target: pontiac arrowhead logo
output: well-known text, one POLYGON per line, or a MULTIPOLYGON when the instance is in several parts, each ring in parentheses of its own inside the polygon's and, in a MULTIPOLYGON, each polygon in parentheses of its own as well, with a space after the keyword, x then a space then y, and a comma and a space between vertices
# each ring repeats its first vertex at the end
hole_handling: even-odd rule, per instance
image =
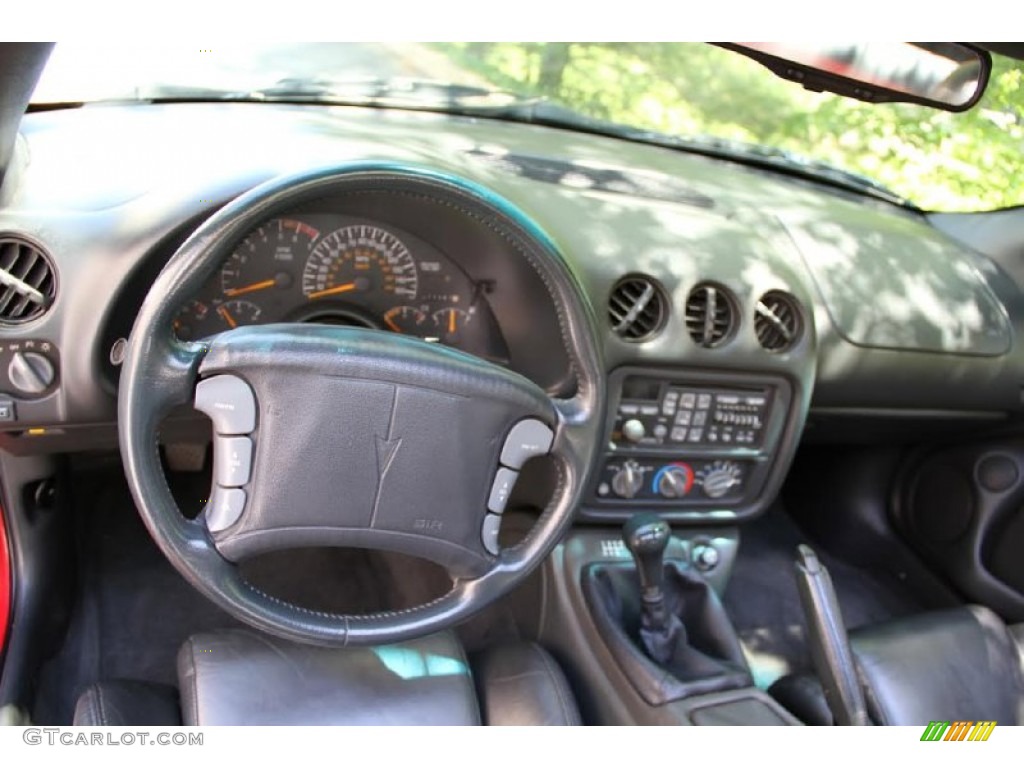
POLYGON ((401 444, 402 438, 385 439, 378 435, 375 435, 378 476, 378 489, 388 471, 401 444))

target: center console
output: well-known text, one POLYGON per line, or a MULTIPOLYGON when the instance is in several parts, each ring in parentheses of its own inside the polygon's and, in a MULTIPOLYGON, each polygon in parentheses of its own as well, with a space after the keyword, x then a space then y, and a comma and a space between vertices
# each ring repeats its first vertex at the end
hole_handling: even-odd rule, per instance
POLYGON ((793 390, 787 378, 774 375, 680 371, 626 367, 615 370, 609 378, 609 412, 606 419, 605 450, 582 513, 583 518, 621 521, 639 510, 655 510, 673 522, 720 522, 726 517, 738 521, 764 511, 765 501, 773 498, 792 451, 795 414, 793 390))

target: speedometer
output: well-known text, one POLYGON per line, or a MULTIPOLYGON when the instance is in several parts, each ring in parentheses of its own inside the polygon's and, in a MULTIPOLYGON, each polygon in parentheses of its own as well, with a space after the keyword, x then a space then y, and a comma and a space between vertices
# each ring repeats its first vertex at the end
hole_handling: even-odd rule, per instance
POLYGON ((302 279, 302 288, 307 299, 314 301, 351 293, 366 294, 383 294, 415 300, 418 292, 418 273, 415 261, 407 248, 398 237, 382 228, 370 225, 352 225, 333 231, 321 239, 307 260, 302 279))

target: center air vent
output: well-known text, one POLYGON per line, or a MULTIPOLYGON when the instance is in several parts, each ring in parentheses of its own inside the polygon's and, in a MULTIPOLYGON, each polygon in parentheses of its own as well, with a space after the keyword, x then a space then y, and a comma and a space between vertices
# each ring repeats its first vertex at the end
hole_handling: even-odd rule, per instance
POLYGON ((755 332, 762 347, 770 352, 782 352, 793 346, 798 339, 801 331, 800 313, 795 299, 788 294, 780 291, 770 291, 762 296, 756 305, 754 322, 755 332))
POLYGON ((608 312, 613 331, 622 339, 632 342, 646 341, 656 335, 663 328, 667 315, 667 303, 663 290, 653 279, 644 275, 630 275, 619 280, 613 288, 609 297, 608 312))
POLYGON ((0 323, 19 324, 41 316, 53 302, 56 285, 54 269, 49 257, 38 247, 20 238, 9 236, 0 236, 0 323))
POLYGON ((735 329, 736 312, 735 303, 731 296, 725 289, 709 283, 703 283, 696 286, 690 293, 686 302, 686 325, 692 339, 700 346, 707 348, 719 346, 730 338, 735 329))

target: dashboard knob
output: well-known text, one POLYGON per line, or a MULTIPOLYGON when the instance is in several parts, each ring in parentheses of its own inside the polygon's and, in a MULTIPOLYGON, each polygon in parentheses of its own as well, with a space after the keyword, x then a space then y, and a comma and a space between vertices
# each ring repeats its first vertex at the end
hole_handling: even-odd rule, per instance
POLYGON ((639 442, 646 434, 644 425, 639 419, 629 419, 622 425, 622 433, 625 438, 631 442, 639 442))
POLYGON ((611 482, 612 488, 616 495, 623 498, 630 498, 634 497, 641 487, 643 482, 643 471, 635 461, 626 461, 622 466, 614 475, 611 482))
POLYGON ((692 488, 694 477, 692 469, 687 464, 677 464, 664 467, 658 472, 655 485, 658 493, 664 498, 673 499, 681 498, 687 495, 692 488))
POLYGON ((15 389, 24 394, 34 395, 42 393, 53 384, 55 377, 55 371, 53 363, 44 355, 34 352, 15 352, 12 357, 8 367, 8 378, 15 389))
POLYGON ((698 544, 693 548, 691 556, 692 561, 697 568, 702 571, 708 571, 717 566, 720 560, 720 554, 718 550, 710 544, 698 544))
POLYGON ((726 495, 734 486, 739 485, 741 481, 740 477, 741 471, 738 465, 731 462, 716 462, 703 472, 701 477, 704 494, 710 498, 719 498, 726 495))

